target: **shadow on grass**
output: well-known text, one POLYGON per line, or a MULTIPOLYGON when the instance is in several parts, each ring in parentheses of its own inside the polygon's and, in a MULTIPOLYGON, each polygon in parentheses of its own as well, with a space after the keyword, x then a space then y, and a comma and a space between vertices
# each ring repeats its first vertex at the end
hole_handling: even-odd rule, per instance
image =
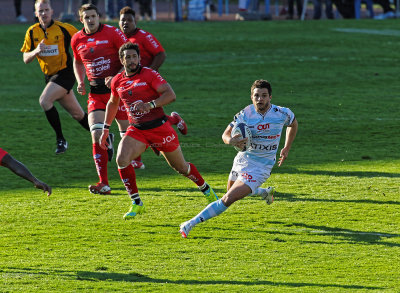
POLYGON ((383 245, 391 247, 400 247, 400 244, 396 243, 390 243, 382 241, 385 238, 393 238, 400 237, 400 234, 387 233, 379 232, 369 232, 347 229, 332 227, 323 226, 317 225, 310 225, 302 223, 290 223, 290 224, 278 221, 268 222, 274 224, 280 224, 286 227, 298 227, 306 229, 310 229, 310 233, 327 236, 338 236, 352 242, 362 242, 366 244, 374 244, 383 245))
MULTIPOLYGON (((25 269, 17 268, 9 268, 6 270, 0 270, 1 273, 11 274, 15 274, 21 277, 21 274, 33 275, 31 274, 50 276, 48 275, 71 277, 81 281, 109 281, 122 282, 145 283, 163 284, 192 285, 238 285, 253 286, 264 285, 286 287, 313 287, 330 288, 328 287, 337 288, 354 289, 377 290, 385 288, 379 287, 357 285, 335 284, 322 284, 298 282, 276 282, 264 280, 251 281, 231 280, 196 280, 192 279, 176 280, 164 278, 154 278, 135 272, 126 274, 124 273, 117 273, 101 271, 97 272, 85 271, 76 271, 78 272, 69 271, 55 270, 50 272, 42 271, 37 271, 36 269, 24 268, 25 269)), ((100 268, 105 270, 107 268, 100 268)))
POLYGON ((91 272, 83 271, 79 271, 77 274, 79 280, 91 280, 95 281, 100 280, 106 280, 151 283, 187 285, 242 285, 249 286, 266 285, 275 286, 298 287, 320 287, 325 288, 330 287, 352 289, 382 289, 384 288, 376 287, 355 285, 327 284, 304 283, 298 282, 276 282, 263 280, 255 281, 218 280, 196 280, 192 279, 176 280, 158 278, 154 278, 137 273, 124 274, 116 273, 91 272))
POLYGON ((322 202, 343 203, 357 203, 378 204, 383 204, 400 205, 400 201, 385 201, 373 200, 363 199, 359 200, 341 199, 333 199, 329 198, 329 199, 311 198, 307 198, 303 197, 297 199, 295 194, 288 194, 280 193, 276 192, 274 195, 275 199, 280 200, 284 199, 285 200, 290 202, 294 202, 298 201, 303 202, 322 202))
MULTIPOLYGON (((160 193, 165 192, 163 193, 170 192, 178 193, 180 192, 185 193, 196 192, 200 195, 202 194, 198 188, 193 184, 189 184, 188 186, 178 187, 166 187, 168 186, 159 187, 155 186, 150 188, 146 187, 142 187, 139 181, 138 186, 139 192, 142 193, 146 192, 147 193, 151 192, 160 193)), ((52 188, 55 189, 59 188, 62 189, 81 190, 86 193, 90 195, 87 187, 74 186, 52 185, 52 188)), ((110 185, 112 189, 111 194, 106 196, 121 195, 127 195, 126 188, 119 186, 114 188, 112 183, 110 185)), ((225 194, 226 189, 222 188, 213 188, 216 193, 221 194, 225 194)), ((160 196, 155 194, 151 194, 155 196, 160 196)), ((179 196, 186 197, 185 195, 181 195, 179 196)))
POLYGON ((294 168, 285 167, 281 169, 277 168, 273 168, 273 173, 277 173, 284 174, 286 173, 291 174, 297 174, 320 175, 325 176, 344 177, 348 177, 369 178, 381 177, 396 178, 400 178, 400 173, 377 172, 367 171, 338 171, 316 170, 301 170, 294 168))

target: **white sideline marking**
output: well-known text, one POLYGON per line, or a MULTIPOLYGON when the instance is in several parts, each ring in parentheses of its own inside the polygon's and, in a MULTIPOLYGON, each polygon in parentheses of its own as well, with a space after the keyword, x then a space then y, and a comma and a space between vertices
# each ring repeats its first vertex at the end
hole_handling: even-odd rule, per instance
POLYGON ((372 34, 376 35, 393 36, 400 36, 400 31, 396 30, 383 30, 365 29, 346 28, 337 28, 332 30, 336 31, 350 33, 355 33, 372 34))
MULTIPOLYGON (((37 112, 42 112, 44 111, 32 109, 7 108, 0 108, 0 112, 34 112, 39 113, 37 112)), ((327 117, 325 118, 334 121, 354 121, 359 120, 358 118, 340 117, 327 117)), ((384 118, 377 117, 372 119, 372 120, 381 121, 400 121, 400 118, 384 118)), ((213 116, 217 117, 219 115, 215 114, 208 114, 208 116, 215 117, 213 116)), ((315 119, 319 121, 321 119, 315 119)))
POLYGON ((0 112, 44 112, 39 110, 33 109, 27 109, 11 108, 0 108, 0 112))
MULTIPOLYGON (((356 121, 360 120, 358 118, 340 117, 327 117, 327 119, 334 121, 356 121)), ((400 118, 381 118, 377 117, 372 119, 370 118, 369 118, 370 120, 383 121, 400 121, 400 118)), ((319 120, 321 119, 316 119, 319 120)))
MULTIPOLYGON (((223 67, 231 65, 238 65, 236 64, 220 63, 216 63, 214 64, 192 64, 194 65, 186 64, 176 65, 175 68, 191 68, 200 67, 198 68, 208 67, 212 68, 213 67, 223 67)), ((266 64, 266 61, 265 61, 259 60, 261 61, 246 61, 240 62, 240 65, 251 65, 266 64)))

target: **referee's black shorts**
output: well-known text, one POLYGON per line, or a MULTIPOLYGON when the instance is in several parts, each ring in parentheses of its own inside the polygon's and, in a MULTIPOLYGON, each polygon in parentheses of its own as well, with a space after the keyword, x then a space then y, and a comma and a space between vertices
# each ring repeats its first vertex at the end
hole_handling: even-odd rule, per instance
POLYGON ((67 68, 61 70, 56 73, 56 74, 48 76, 49 75, 45 75, 45 79, 47 85, 48 82, 53 82, 60 86, 64 88, 69 92, 73 87, 76 81, 74 73, 72 68, 67 67, 67 68))

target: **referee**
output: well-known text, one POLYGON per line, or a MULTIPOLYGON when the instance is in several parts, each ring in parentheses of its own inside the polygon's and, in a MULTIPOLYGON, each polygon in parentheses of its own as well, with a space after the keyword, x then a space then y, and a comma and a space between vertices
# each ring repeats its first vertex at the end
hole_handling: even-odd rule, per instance
POLYGON ((69 112, 71 116, 81 124, 85 129, 89 131, 88 116, 83 110, 76 98, 72 89, 75 83, 75 79, 72 60, 69 49, 72 36, 78 31, 75 27, 69 24, 52 20, 53 11, 49 0, 36 0, 35 5, 35 14, 39 21, 28 29, 26 33, 24 43, 21 49, 23 53, 23 60, 25 64, 32 62, 36 57, 45 76, 46 85, 39 99, 40 105, 44 111, 47 119, 49 123, 54 130, 56 135, 57 147, 55 153, 60 154, 64 153, 68 148, 68 144, 63 134, 59 114, 53 102, 58 101, 63 108, 69 112))

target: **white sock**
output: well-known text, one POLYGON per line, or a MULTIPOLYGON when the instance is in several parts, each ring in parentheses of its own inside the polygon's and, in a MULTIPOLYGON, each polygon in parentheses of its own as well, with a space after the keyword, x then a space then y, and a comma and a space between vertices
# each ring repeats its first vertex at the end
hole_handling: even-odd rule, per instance
POLYGON ((227 208, 223 203, 221 199, 218 200, 211 203, 205 208, 196 216, 190 220, 192 226, 194 226, 209 219, 219 215, 220 214, 224 212, 227 208))
POLYGON ((258 187, 260 188, 257 188, 256 192, 253 194, 251 195, 259 195, 263 193, 266 189, 264 188, 258 187))

